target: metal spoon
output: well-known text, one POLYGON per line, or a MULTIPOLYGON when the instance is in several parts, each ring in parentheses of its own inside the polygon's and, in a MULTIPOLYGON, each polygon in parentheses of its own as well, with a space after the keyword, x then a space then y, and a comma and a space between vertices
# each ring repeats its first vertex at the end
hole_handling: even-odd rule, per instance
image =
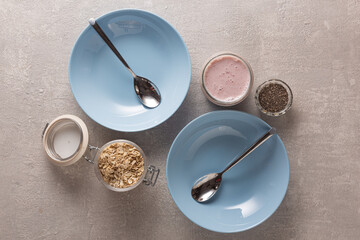
POLYGON ((155 108, 160 104, 161 100, 161 96, 159 91, 155 84, 149 80, 143 77, 136 75, 129 66, 125 60, 117 50, 98 24, 94 18, 89 19, 90 24, 110 48, 119 59, 132 75, 134 79, 134 88, 137 95, 141 103, 146 107, 151 108, 155 108))
POLYGON ((218 190, 221 184, 222 179, 222 175, 229 170, 257 148, 269 139, 272 135, 276 134, 275 128, 272 128, 264 135, 238 158, 232 161, 222 172, 218 173, 211 173, 204 176, 198 179, 194 184, 191 191, 191 194, 194 200, 198 202, 204 202, 208 200, 213 197, 218 190))

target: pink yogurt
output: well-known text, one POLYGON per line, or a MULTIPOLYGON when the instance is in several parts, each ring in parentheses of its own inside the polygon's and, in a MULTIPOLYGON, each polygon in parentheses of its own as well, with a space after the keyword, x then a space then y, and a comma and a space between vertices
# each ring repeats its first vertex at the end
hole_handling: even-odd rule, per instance
POLYGON ((245 99, 249 92, 252 85, 252 74, 249 65, 240 58, 234 55, 226 54, 224 55, 220 55, 212 59, 206 66, 203 73, 203 87, 205 91, 211 97, 209 99, 213 102, 219 105, 226 106, 234 105, 240 102, 245 99))

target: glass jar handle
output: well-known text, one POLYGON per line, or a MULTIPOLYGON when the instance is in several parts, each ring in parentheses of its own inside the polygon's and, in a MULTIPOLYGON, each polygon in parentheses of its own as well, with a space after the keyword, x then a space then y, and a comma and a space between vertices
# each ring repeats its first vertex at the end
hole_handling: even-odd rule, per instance
POLYGON ((97 152, 99 149, 98 147, 90 145, 88 145, 89 150, 89 154, 91 154, 91 151, 94 150, 95 150, 95 151, 92 156, 89 157, 85 155, 83 156, 86 161, 92 164, 94 164, 94 159, 97 153, 97 152))
POLYGON ((143 181, 145 185, 149 185, 153 186, 155 185, 160 172, 160 169, 152 165, 149 165, 147 169, 146 174, 143 181))

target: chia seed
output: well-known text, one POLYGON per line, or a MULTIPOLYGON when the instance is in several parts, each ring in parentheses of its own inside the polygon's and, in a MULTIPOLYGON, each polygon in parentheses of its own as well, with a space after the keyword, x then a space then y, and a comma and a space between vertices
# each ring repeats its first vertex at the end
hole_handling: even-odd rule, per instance
POLYGON ((281 85, 276 83, 272 83, 262 88, 259 94, 259 102, 263 109, 264 109, 269 112, 277 112, 281 111, 285 109, 289 101, 289 97, 287 92, 285 88, 281 85))

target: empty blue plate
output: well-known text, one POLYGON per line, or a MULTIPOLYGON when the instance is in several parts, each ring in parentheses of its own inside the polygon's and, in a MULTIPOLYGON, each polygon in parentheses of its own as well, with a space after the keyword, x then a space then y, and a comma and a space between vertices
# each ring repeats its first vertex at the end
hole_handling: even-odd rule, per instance
POLYGON ((248 156, 241 162, 223 175, 223 179, 220 189, 212 199, 204 203, 198 203, 191 197, 191 189, 194 182, 200 177, 209 173, 222 171, 228 163, 238 156, 269 130, 270 126, 257 117, 242 112, 230 110, 226 111, 217 111, 205 114, 192 121, 178 134, 171 147, 167 161, 167 181, 170 193, 175 202, 184 215, 200 226, 213 231, 226 233, 244 231, 260 224, 273 214, 280 204, 285 195, 289 180, 289 162, 285 148, 279 136, 275 135, 248 156))
POLYGON ((139 101, 134 91, 133 80, 131 75, 92 27, 88 26, 81 34, 74 47, 70 58, 69 69, 69 79, 72 91, 77 101, 86 114, 95 121, 108 128, 119 131, 130 132, 145 130, 153 127, 165 121, 177 110, 182 103, 187 93, 191 78, 191 66, 189 54, 185 44, 177 31, 164 20, 154 14, 139 10, 127 9, 112 12, 98 18, 97 21, 136 74, 146 77, 156 84, 161 93, 162 99, 160 106, 154 109, 147 109, 139 101))

